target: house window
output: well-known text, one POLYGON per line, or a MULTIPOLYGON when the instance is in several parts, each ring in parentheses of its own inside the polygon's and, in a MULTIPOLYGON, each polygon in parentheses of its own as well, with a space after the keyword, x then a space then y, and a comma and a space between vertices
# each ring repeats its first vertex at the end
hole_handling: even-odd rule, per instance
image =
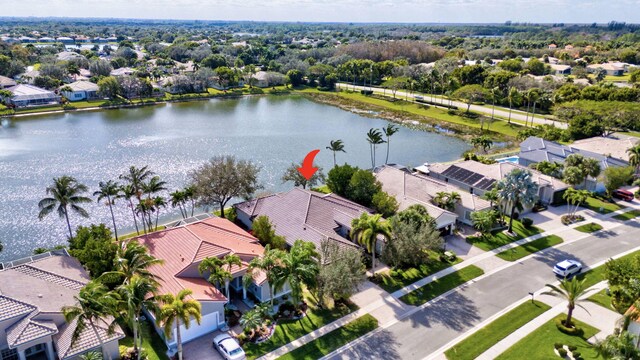
POLYGON ((474 189, 471 187, 469 191, 471 193, 469 194, 474 194, 474 189))
POLYGON ((76 93, 75 95, 74 93, 74 98, 81 98, 82 96, 82 94, 80 94, 76 93))
POLYGON ((5 349, 0 352, 0 360, 18 360, 18 353, 16 349, 5 349))

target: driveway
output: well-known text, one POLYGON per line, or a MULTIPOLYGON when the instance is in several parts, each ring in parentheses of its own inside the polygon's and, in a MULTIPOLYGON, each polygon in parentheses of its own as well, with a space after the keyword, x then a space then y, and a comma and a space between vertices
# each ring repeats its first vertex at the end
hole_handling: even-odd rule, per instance
POLYGON ((213 338, 223 332, 217 331, 216 332, 210 333, 184 344, 183 345, 183 360, 224 360, 217 350, 213 347, 212 342, 213 338))

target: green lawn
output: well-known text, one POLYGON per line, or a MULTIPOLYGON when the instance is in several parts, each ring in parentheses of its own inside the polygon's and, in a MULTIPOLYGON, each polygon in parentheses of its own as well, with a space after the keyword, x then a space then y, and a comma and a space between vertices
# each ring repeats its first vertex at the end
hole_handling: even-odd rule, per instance
MULTIPOLYGON (((579 280, 586 279, 585 283, 585 287, 590 287, 600 282, 605 280, 604 273, 605 267, 602 265, 583 273, 579 274, 578 277, 579 280)), ((626 259, 634 257, 640 255, 640 251, 636 251, 626 255, 617 259, 626 259)))
POLYGON ((472 360, 533 319, 550 309, 550 306, 538 301, 533 302, 527 301, 503 315, 445 352, 446 357, 450 360, 472 360))
POLYGON ((582 225, 575 228, 574 229, 581 232, 586 233, 591 233, 597 231, 602 230, 603 227, 601 225, 594 223, 587 223, 589 224, 582 225))
POLYGON ((440 261, 438 253, 432 253, 430 262, 419 266, 406 269, 395 269, 389 272, 380 275, 380 281, 375 281, 375 283, 388 292, 391 293, 411 284, 421 279, 463 261, 459 257, 453 262, 449 263, 440 261))
MULTIPOLYGON (((480 129, 481 123, 479 119, 471 119, 455 115, 448 114, 447 110, 430 106, 427 109, 424 105, 403 101, 391 102, 383 99, 366 96, 358 93, 342 91, 340 92, 319 92, 324 94, 336 96, 346 99, 376 106, 395 111, 403 112, 457 125, 458 127, 480 129)), ((517 136, 517 134, 523 127, 515 123, 509 124, 505 121, 496 119, 490 124, 486 120, 484 125, 486 130, 488 125, 489 131, 505 135, 512 138, 517 136)), ((317 91, 308 89, 303 92, 312 93, 317 91)), ((401 97, 396 98, 401 99, 401 97)))
POLYGON ((621 220, 625 221, 633 219, 640 216, 640 210, 635 209, 624 213, 613 216, 614 219, 621 220))
MULTIPOLYGON (((573 336, 562 333, 556 328, 555 319, 552 319, 505 351, 505 352, 496 358, 500 360, 518 360, 522 359, 533 360, 561 359, 554 353, 554 344, 559 343, 576 346, 582 357, 586 359, 597 359, 597 353, 586 340, 597 333, 599 330, 577 320, 573 320, 576 325, 581 328, 584 332, 582 336, 573 336)), ((566 314, 561 314, 556 318, 566 318, 566 314)))
POLYGON ((562 243, 564 241, 561 237, 554 235, 550 235, 530 242, 526 244, 504 251, 496 255, 500 258, 507 261, 514 261, 536 252, 549 247, 562 243))
POLYGON ((601 198, 589 197, 586 202, 582 206, 582 207, 595 211, 601 214, 605 214, 613 212, 624 208, 615 203, 610 202, 605 199, 601 198))
POLYGON ((280 360, 301 360, 299 359, 309 360, 318 359, 375 329, 378 327, 378 322, 372 315, 366 314, 357 319, 310 342, 278 358, 280 360))
POLYGON ((466 241, 483 250, 488 251, 521 239, 543 232, 544 231, 539 228, 532 226, 528 229, 523 226, 521 222, 514 220, 513 225, 514 236, 507 235, 506 230, 498 231, 486 236, 468 237, 466 241))
POLYGON ((615 311, 611 303, 611 296, 607 295, 606 290, 607 289, 604 289, 599 292, 594 294, 587 299, 606 308, 615 311))
POLYGON ((291 320, 279 321, 274 334, 270 339, 262 343, 258 344, 249 343, 244 345, 245 352, 248 359, 254 359, 272 351, 290 342, 338 319, 356 310, 358 306, 352 305, 343 305, 332 309, 309 309, 305 317, 298 320, 291 320))
MULTIPOLYGON (((167 348, 164 342, 156 332, 152 325, 148 320, 141 323, 142 341, 142 347, 147 354, 149 360, 168 360, 169 358, 166 354, 167 348)), ((119 341, 120 346, 133 347, 133 338, 128 336, 127 337, 119 341)))
POLYGON ((484 274, 483 270, 473 265, 470 265, 466 267, 436 280, 401 297, 400 300, 410 305, 421 305, 452 289, 469 281, 484 274))

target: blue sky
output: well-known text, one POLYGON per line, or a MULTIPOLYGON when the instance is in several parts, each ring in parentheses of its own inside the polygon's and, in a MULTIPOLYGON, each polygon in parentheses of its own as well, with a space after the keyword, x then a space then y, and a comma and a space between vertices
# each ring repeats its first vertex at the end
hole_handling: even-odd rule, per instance
POLYGON ((640 0, 435 0, 234 0, 9 0, 0 0, 0 8, 3 16, 37 16, 147 18, 166 19, 248 20, 263 21, 315 21, 358 22, 502 22, 508 20, 526 22, 604 23, 613 20, 640 23, 640 0))

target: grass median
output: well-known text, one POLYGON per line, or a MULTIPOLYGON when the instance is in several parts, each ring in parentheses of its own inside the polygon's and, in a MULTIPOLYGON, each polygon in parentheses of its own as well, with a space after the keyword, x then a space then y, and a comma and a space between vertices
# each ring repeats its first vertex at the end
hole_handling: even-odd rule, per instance
POLYGON ((600 225, 595 223, 590 223, 588 224, 582 225, 575 228, 575 230, 585 233, 590 233, 601 230, 604 228, 600 225))
POLYGON ((512 346, 495 359, 502 360, 515 360, 526 359, 530 360, 555 359, 560 359, 554 352, 554 344, 559 343, 566 345, 572 345, 576 346, 582 357, 586 359, 596 359, 598 356, 596 350, 586 340, 596 334, 599 330, 575 319, 572 320, 576 326, 582 329, 583 333, 581 336, 564 334, 557 329, 555 321, 559 318, 565 319, 567 314, 562 314, 546 323, 512 346))
POLYGON ((484 274, 483 270, 473 265, 470 265, 455 272, 442 277, 401 297, 400 300, 409 305, 421 305, 452 289, 469 281, 484 274))
POLYGON ((531 302, 527 301, 501 316, 469 337, 459 343, 445 352, 446 357, 451 360, 472 360, 533 319, 550 309, 550 306, 538 301, 531 302))
POLYGON ((601 214, 607 214, 625 208, 613 202, 611 202, 604 198, 600 197, 588 197, 586 202, 581 206, 601 214))
POLYGON ((365 314, 349 323, 318 338, 282 356, 277 360, 307 360, 318 359, 370 332, 374 330, 378 327, 378 322, 374 317, 369 314, 365 314))
POLYGON ((613 216, 614 219, 625 221, 633 219, 640 216, 640 210, 635 209, 624 213, 613 216))
POLYGON ((509 261, 515 261, 531 254, 537 252, 546 248, 554 246, 563 242, 562 238, 556 235, 550 235, 513 248, 499 253, 496 256, 504 260, 509 261))
POLYGON ((405 269, 393 269, 387 272, 377 275, 372 281, 388 292, 391 293, 433 274, 456 264, 463 260, 459 258, 452 262, 444 262, 440 260, 439 253, 433 252, 430 255, 430 260, 427 264, 422 264, 418 266, 405 269))

